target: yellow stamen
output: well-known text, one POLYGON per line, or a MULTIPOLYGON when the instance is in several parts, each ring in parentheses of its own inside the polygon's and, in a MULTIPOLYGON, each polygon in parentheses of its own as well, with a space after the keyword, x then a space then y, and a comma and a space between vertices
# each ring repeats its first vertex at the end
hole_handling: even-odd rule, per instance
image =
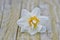
POLYGON ((37 24, 41 21, 35 16, 34 16, 30 18, 29 19, 29 24, 31 27, 34 26, 34 29, 37 28, 37 24))

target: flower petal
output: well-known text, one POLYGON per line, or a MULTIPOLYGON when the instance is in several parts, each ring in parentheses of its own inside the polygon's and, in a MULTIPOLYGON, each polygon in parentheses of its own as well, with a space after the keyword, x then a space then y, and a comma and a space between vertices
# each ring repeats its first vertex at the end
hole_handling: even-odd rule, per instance
POLYGON ((29 28, 27 29, 26 25, 25 27, 21 27, 21 32, 27 32, 29 28))
POLYGON ((40 19, 40 23, 41 25, 45 25, 49 20, 50 19, 46 16, 40 16, 39 19, 40 19))
POLYGON ((46 26, 43 26, 41 30, 40 29, 40 33, 42 33, 46 32, 46 26))
POLYGON ((21 15, 21 17, 25 18, 29 18, 30 16, 29 10, 28 12, 26 9, 23 9, 21 15))
POLYGON ((35 28, 35 30, 31 29, 27 32, 32 35, 33 35, 37 33, 38 32, 35 28))
POLYGON ((20 18, 17 22, 17 24, 21 27, 26 26, 24 25, 28 24, 26 19, 22 18, 20 18))
POLYGON ((41 10, 40 12, 40 8, 37 7, 33 9, 31 13, 32 16, 40 16, 41 10))
POLYGON ((36 34, 38 31, 39 33, 42 27, 43 26, 39 24, 37 28, 35 29, 29 29, 31 30, 27 29, 30 30, 28 32, 32 35, 36 34))
POLYGON ((42 20, 48 20, 50 19, 46 16, 40 16, 39 18, 42 20))
POLYGON ((26 32, 28 30, 22 27, 21 28, 21 32, 26 32))
POLYGON ((43 25, 39 24, 37 29, 38 31, 39 33, 42 28, 42 26, 43 25))
POLYGON ((30 33, 32 35, 36 34, 38 31, 39 33, 42 28, 42 24, 41 26, 40 23, 36 29, 27 29, 29 30, 28 33, 30 33))

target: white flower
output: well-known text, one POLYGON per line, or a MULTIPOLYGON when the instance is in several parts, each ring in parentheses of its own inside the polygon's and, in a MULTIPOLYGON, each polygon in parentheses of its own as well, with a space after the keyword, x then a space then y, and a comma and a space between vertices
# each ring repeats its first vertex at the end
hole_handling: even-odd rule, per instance
POLYGON ((21 26, 21 32, 27 32, 31 34, 32 35, 33 35, 38 32, 45 32, 46 31, 46 27, 42 25, 44 22, 48 20, 48 17, 44 16, 40 16, 40 12, 41 13, 39 8, 38 7, 34 8, 35 9, 31 12, 30 12, 25 9, 22 10, 21 17, 17 22, 17 23, 19 26, 20 28, 21 26))

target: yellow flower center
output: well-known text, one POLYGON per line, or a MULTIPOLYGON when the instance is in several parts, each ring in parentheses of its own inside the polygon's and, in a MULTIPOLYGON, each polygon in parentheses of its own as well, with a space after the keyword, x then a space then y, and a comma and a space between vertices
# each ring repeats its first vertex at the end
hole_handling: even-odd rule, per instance
POLYGON ((35 16, 34 16, 30 18, 29 19, 29 24, 32 28, 33 25, 34 29, 37 28, 37 24, 41 21, 35 16))

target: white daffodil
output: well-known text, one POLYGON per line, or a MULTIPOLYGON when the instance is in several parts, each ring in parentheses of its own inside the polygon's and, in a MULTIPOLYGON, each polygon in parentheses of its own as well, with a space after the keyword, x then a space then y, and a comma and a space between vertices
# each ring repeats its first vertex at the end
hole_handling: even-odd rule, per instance
POLYGON ((19 26, 20 28, 21 26, 21 32, 27 32, 31 34, 32 35, 33 35, 38 32, 45 32, 46 31, 46 27, 42 25, 44 22, 48 20, 48 17, 44 16, 40 16, 40 12, 41 13, 39 8, 37 7, 35 8, 33 8, 35 9, 31 11, 33 12, 30 12, 25 9, 22 10, 21 17, 17 22, 17 23, 19 26))

